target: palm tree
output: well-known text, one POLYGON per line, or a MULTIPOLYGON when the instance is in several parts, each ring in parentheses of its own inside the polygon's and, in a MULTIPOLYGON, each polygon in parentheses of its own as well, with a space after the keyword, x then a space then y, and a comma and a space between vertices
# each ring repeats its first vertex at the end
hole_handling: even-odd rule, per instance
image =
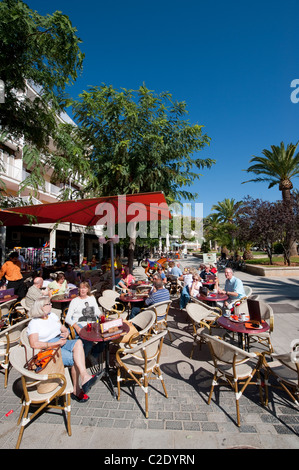
POLYGON ((226 198, 222 202, 218 202, 218 204, 212 206, 212 210, 215 210, 217 213, 217 218, 219 222, 230 223, 228 224, 233 224, 236 214, 237 210, 240 206, 242 203, 241 201, 237 202, 236 202, 234 198, 230 199, 226 198))
POLYGON ((234 198, 231 199, 227 198, 217 204, 212 206, 212 210, 216 211, 214 215, 216 221, 218 221, 220 225, 218 229, 218 239, 222 247, 222 251, 227 252, 227 246, 234 247, 234 239, 233 234, 235 227, 234 223, 236 215, 238 208, 242 205, 242 201, 236 202, 234 198))
MULTIPOLYGON (((299 142, 295 145, 291 143, 285 148, 284 142, 281 142, 280 146, 271 145, 272 151, 265 149, 262 151, 263 157, 254 156, 249 162, 254 164, 244 171, 255 173, 257 175, 264 175, 242 183, 253 182, 269 182, 268 190, 269 189, 278 184, 279 185, 279 189, 282 193, 282 199, 290 208, 291 200, 291 191, 293 188, 292 178, 299 176, 299 152, 295 155, 296 150, 299 142)), ((295 240, 290 238, 289 241, 289 245, 290 255, 297 255, 297 250, 295 240)))
POLYGON ((265 149, 262 151, 263 157, 254 156, 249 162, 254 164, 244 171, 254 173, 257 175, 264 175, 244 182, 242 183, 253 182, 269 182, 268 190, 269 189, 278 184, 279 186, 279 190, 282 191, 282 199, 285 201, 289 201, 293 185, 291 179, 295 177, 299 176, 299 152, 295 155, 294 155, 299 142, 295 145, 291 143, 285 148, 284 142, 281 142, 280 146, 271 145, 272 151, 265 149))

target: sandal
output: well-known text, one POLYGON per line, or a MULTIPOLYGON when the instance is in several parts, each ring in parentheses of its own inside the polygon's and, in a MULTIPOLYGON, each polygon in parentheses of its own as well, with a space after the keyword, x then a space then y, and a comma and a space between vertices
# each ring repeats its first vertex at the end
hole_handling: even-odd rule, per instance
POLYGON ((80 392, 79 396, 78 396, 73 393, 71 393, 71 397, 74 401, 75 400, 80 403, 84 403, 88 401, 90 397, 87 395, 82 391, 83 392, 80 392))
POLYGON ((82 389, 84 393, 87 393, 90 389, 95 383, 96 382, 98 377, 95 375, 93 375, 91 379, 86 382, 82 385, 82 389))

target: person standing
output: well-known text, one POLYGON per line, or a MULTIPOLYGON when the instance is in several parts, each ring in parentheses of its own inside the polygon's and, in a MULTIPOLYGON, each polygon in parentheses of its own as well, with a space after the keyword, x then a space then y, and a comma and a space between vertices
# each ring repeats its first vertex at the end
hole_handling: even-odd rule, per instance
POLYGON ((21 264, 19 260, 19 256, 18 252, 13 252, 9 255, 9 259, 2 266, 0 272, 0 280, 5 276, 6 280, 8 281, 7 285, 7 289, 14 288, 14 294, 18 296, 17 301, 19 301, 26 296, 26 288, 23 276, 21 272, 21 264))

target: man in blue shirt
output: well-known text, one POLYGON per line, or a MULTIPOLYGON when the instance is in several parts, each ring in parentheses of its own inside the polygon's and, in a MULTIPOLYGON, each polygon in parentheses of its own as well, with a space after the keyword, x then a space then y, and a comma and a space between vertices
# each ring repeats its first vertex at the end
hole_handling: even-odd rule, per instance
POLYGON ((182 276, 182 272, 180 268, 178 266, 174 266, 171 271, 170 274, 174 276, 178 277, 182 276))
MULTIPOLYGON (((163 281, 160 279, 156 279, 158 280, 154 280, 154 288, 145 301, 145 306, 149 306, 157 303, 165 301, 170 300, 170 296, 169 291, 168 289, 164 288, 163 281)), ((137 307, 133 307, 131 311, 131 313, 129 317, 130 320, 135 317, 138 313, 140 313, 141 308, 137 307)))
POLYGON ((225 283, 224 290, 217 289, 219 293, 228 295, 228 300, 224 302, 224 307, 231 308, 237 300, 245 296, 246 296, 243 285, 242 281, 234 276, 231 268, 226 268, 225 271, 226 282, 225 283))

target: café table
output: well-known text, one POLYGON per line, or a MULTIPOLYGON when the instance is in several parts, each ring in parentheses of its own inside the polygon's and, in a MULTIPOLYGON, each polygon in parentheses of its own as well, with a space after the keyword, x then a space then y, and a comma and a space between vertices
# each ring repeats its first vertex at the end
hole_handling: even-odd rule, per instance
POLYGON ((226 317, 222 315, 217 319, 217 323, 222 327, 228 330, 238 334, 238 346, 243 349, 245 344, 245 350, 249 351, 249 345, 250 335, 255 335, 255 334, 268 331, 270 327, 268 323, 264 321, 261 322, 261 326, 258 328, 249 327, 250 323, 250 319, 243 321, 232 321, 232 316, 226 317))
POLYGON ((215 284, 215 281, 201 281, 203 286, 209 287, 208 288, 209 290, 213 289, 215 284))
POLYGON ((197 295, 197 297, 196 298, 201 301, 206 302, 210 305, 214 306, 216 303, 217 302, 223 302, 227 300, 228 298, 229 297, 225 294, 224 294, 209 292, 207 296, 201 294, 197 295))
POLYGON ((119 296, 119 300, 125 304, 128 311, 129 313, 130 311, 132 302, 133 303, 140 303, 141 308, 142 307, 144 302, 148 296, 147 294, 122 294, 119 296))
POLYGON ((1 298, 0 300, 0 304, 4 304, 2 303, 10 301, 12 300, 15 300, 19 297, 16 295, 12 295, 14 296, 10 296, 5 298, 1 298))
POLYGON ((128 323, 124 322, 120 328, 122 331, 119 333, 106 337, 101 333, 100 328, 100 323, 94 322, 91 325, 91 329, 92 330, 88 331, 88 325, 80 329, 79 335, 82 339, 93 342, 104 342, 105 348, 105 363, 103 368, 96 374, 98 378, 102 379, 106 377, 111 393, 115 399, 117 398, 111 378, 110 374, 109 355, 109 346, 111 341, 117 340, 130 331, 130 327, 128 323))

